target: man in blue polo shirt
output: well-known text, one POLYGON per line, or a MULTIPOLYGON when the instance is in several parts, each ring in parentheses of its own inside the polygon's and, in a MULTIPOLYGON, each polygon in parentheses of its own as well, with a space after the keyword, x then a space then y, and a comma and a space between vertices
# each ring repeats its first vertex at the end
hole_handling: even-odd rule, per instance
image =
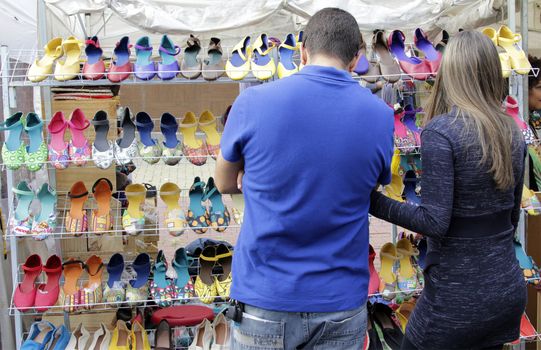
POLYGON ((245 199, 244 221, 235 251, 233 264, 231 297, 244 305, 244 317, 232 328, 233 349, 253 348, 258 349, 360 349, 366 329, 366 306, 369 276, 368 263, 368 216, 370 193, 378 184, 389 184, 393 145, 393 111, 352 78, 350 73, 355 66, 361 40, 357 22, 351 14, 336 8, 327 8, 315 13, 305 28, 302 55, 303 69, 292 76, 278 81, 249 88, 240 94, 231 109, 221 142, 221 151, 216 170, 216 183, 221 193, 239 193, 237 178, 242 178, 242 189, 245 199))

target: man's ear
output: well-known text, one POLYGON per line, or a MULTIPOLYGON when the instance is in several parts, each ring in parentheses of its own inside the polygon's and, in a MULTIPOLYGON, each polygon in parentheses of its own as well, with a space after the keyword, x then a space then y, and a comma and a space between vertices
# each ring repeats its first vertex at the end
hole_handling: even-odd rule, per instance
POLYGON ((352 72, 355 68, 361 56, 360 50, 350 62, 348 65, 347 70, 350 72, 352 72))
POLYGON ((302 65, 307 65, 308 59, 309 54, 303 43, 300 50, 301 52, 301 61, 302 65))

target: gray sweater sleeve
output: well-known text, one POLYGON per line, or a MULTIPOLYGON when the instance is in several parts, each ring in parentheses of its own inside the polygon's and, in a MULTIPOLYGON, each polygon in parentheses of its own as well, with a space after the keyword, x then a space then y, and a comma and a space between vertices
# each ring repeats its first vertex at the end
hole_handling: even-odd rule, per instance
POLYGON ((453 209, 454 179, 453 148, 447 137, 435 130, 425 129, 421 136, 423 168, 422 189, 422 202, 419 206, 412 204, 399 202, 384 196, 381 192, 373 191, 371 198, 370 213, 379 218, 410 230, 436 239, 441 238, 447 233, 450 223, 453 209))
MULTIPOLYGON (((515 201, 511 217, 511 222, 516 232, 520 216, 521 207, 522 195, 524 180, 524 170, 519 172, 519 176, 517 184, 514 191, 514 201, 515 201)), ((523 163, 520 169, 524 169, 524 164, 523 163)), ((526 157, 526 150, 525 152, 524 158, 526 157)))

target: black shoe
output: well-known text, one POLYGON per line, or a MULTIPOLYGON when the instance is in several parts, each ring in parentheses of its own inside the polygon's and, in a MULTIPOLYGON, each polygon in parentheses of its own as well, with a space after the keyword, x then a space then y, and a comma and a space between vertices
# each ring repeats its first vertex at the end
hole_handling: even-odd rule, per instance
POLYGON ((384 338, 385 343, 393 350, 399 350, 401 346, 404 336, 399 326, 395 324, 392 318, 392 309, 386 305, 380 303, 376 303, 372 309, 372 313, 375 323, 379 326, 382 331, 384 338))

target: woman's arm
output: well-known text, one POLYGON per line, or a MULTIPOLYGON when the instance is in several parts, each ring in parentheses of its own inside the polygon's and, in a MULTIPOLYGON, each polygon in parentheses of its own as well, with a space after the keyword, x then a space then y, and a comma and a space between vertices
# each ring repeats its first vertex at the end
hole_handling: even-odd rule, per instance
POLYGON ((442 238, 448 231, 452 213, 454 189, 454 173, 453 150, 450 142, 445 136, 434 130, 427 129, 422 132, 421 138, 422 142, 422 165, 423 169, 422 182, 422 200, 419 206, 407 203, 401 203, 385 196, 379 192, 373 191, 371 198, 370 214, 384 220, 429 237, 442 238))
POLYGON ((512 209, 511 222, 516 232, 520 216, 521 207, 522 195, 524 180, 524 171, 525 173, 524 165, 525 157, 527 156, 527 152, 525 149, 525 154, 523 159, 521 159, 521 167, 518 180, 515 187, 514 194, 514 202, 515 200, 513 211, 512 209))

